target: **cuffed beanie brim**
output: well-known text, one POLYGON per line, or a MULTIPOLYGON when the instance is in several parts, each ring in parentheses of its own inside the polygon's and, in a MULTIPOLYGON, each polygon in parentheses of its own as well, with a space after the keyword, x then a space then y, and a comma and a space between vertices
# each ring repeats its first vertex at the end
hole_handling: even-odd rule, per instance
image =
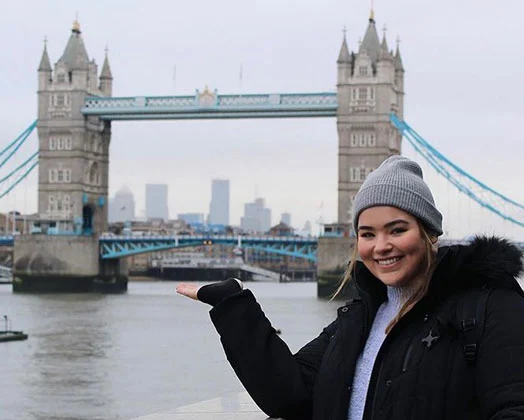
POLYGON ((398 208, 418 218, 428 230, 437 235, 442 235, 442 215, 435 206, 433 197, 429 188, 423 179, 421 168, 417 163, 401 156, 392 156, 384 161, 380 166, 367 177, 355 197, 353 204, 353 221, 354 231, 358 230, 358 218, 365 209, 378 206, 390 206, 398 208))

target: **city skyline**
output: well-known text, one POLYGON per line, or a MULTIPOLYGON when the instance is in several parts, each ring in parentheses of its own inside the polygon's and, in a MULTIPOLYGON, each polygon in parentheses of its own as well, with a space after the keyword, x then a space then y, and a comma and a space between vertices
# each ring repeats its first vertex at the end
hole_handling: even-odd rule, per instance
MULTIPOLYGON (((75 5, 59 0, 52 9, 43 9, 37 19, 22 13, 37 2, 9 3, 0 18, 0 42, 6 54, 5 65, 0 71, 5 87, 0 103, 6 122, 0 129, 4 145, 13 139, 33 120, 36 106, 36 71, 46 35, 50 59, 54 64, 64 49, 76 10, 88 52, 101 66, 105 45, 109 44, 109 58, 114 78, 114 96, 190 94, 206 85, 222 93, 335 91, 336 59, 341 45, 343 25, 348 25, 347 43, 354 51, 365 30, 369 13, 369 1, 356 2, 350 6, 341 1, 330 1, 328 7, 301 23, 295 20, 297 13, 307 12, 314 4, 307 1, 294 5, 271 1, 249 10, 234 1, 220 7, 210 2, 203 15, 202 8, 189 4, 182 15, 173 16, 170 3, 157 1, 142 10, 134 1, 100 5, 79 1, 75 5), (140 21, 142 29, 125 34, 114 25, 115 18, 140 21), (202 24, 196 37, 184 36, 195 19, 202 24), (175 64, 177 79, 172 78, 175 64), (252 22, 248 29, 243 22, 252 22), (271 16, 271 26, 265 23, 271 16)), ((508 2, 504 23, 492 20, 492 8, 469 0, 459 3, 447 0, 432 6, 400 0, 394 4, 376 1, 377 28, 388 25, 387 37, 390 48, 394 48, 397 34, 401 37, 402 56, 406 72, 406 120, 445 155, 491 187, 518 202, 524 202, 522 160, 524 144, 518 141, 519 117, 524 111, 520 98, 524 92, 519 71, 522 58, 515 53, 521 43, 520 22, 524 4, 508 2)), ((240 218, 243 203, 263 195, 276 215, 290 209, 297 227, 322 218, 326 223, 336 219, 337 136, 335 120, 313 120, 268 120, 114 123, 110 155, 110 195, 121 185, 167 182, 171 191, 183 191, 188 209, 176 207, 176 212, 207 212, 209 178, 228 178, 235 187, 231 200, 231 220, 240 218)), ((433 189, 449 232, 456 238, 485 228, 512 234, 523 232, 510 225, 492 222, 475 204, 458 198, 452 186, 442 184, 426 163, 422 166, 433 189)), ((0 203, 0 210, 36 211, 36 176, 32 176, 0 203)), ((417 157, 404 139, 402 151, 406 156, 417 157)), ((36 135, 29 139, 36 148, 36 135)), ((173 193, 169 205, 175 209, 173 193)), ((136 194, 137 203, 144 198, 136 194)))
MULTIPOLYGON (((147 220, 146 204, 144 200, 142 208, 136 198, 136 192, 126 185, 122 185, 115 194, 109 196, 109 222, 131 220, 147 220), (131 214, 135 215, 132 217, 128 216, 131 214)), ((172 212, 169 207, 170 220, 179 219, 186 221, 188 223, 206 223, 206 221, 211 224, 225 224, 223 223, 213 223, 209 220, 209 213, 186 207, 183 201, 177 201, 179 207, 188 211, 172 212)), ((265 207, 265 197, 255 197, 251 202, 241 203, 232 203, 236 206, 242 206, 244 211, 243 216, 236 220, 232 219, 225 225, 237 226, 241 226, 242 219, 246 214, 246 205, 261 203, 261 208, 265 207)), ((270 211, 267 219, 271 226, 283 222, 300 231, 299 226, 295 226, 291 223, 292 215, 289 211, 282 212, 279 220, 272 220, 271 215, 273 211, 270 207, 265 209, 270 211)), ((263 223, 265 229, 267 223, 263 223)), ((306 220, 305 223, 310 222, 310 220, 306 220)))

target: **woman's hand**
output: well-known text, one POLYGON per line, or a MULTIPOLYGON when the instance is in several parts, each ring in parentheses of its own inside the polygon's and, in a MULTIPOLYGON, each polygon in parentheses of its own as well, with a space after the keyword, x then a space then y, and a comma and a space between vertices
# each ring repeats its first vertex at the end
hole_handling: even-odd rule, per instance
POLYGON ((176 288, 177 293, 190 298, 194 300, 199 300, 197 294, 200 287, 201 286, 189 283, 180 283, 176 288))
POLYGON ((210 305, 214 306, 223 300, 243 290, 243 285, 241 281, 235 278, 229 278, 229 279, 201 286, 196 285, 192 283, 180 283, 176 288, 176 292, 192 299, 201 301, 210 305))

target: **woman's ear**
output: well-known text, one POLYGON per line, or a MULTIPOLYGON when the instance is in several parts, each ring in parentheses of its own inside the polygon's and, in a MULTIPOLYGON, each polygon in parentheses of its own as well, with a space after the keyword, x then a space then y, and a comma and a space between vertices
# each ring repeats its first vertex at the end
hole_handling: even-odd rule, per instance
POLYGON ((436 254, 438 251, 438 236, 434 235, 432 235, 428 238, 430 239, 432 251, 436 254))

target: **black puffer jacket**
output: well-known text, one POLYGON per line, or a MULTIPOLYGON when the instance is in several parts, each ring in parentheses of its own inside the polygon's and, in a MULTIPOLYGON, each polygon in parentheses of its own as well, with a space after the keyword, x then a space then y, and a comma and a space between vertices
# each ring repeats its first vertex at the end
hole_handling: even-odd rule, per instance
MULTIPOLYGON (((371 378, 364 416, 364 420, 393 419, 403 420, 470 419, 524 419, 524 295, 515 278, 522 272, 522 253, 504 240, 493 238, 477 238, 470 246, 443 247, 439 250, 437 267, 431 281, 429 292, 392 330, 385 340, 377 357, 371 378), (463 350, 464 344, 457 323, 457 303, 463 295, 479 288, 488 288, 490 292, 485 308, 485 322, 474 366, 467 364, 463 350), (439 337, 429 348, 423 341, 433 329, 439 337)), ((226 299, 211 310, 211 317, 220 335, 227 357, 238 376, 254 400, 267 415, 294 420, 347 420, 349 400, 356 362, 365 342, 376 312, 386 295, 385 286, 370 274, 362 264, 356 269, 356 281, 361 297, 339 309, 337 319, 323 330, 321 334, 294 355, 276 334, 250 291, 246 290, 226 299)))

